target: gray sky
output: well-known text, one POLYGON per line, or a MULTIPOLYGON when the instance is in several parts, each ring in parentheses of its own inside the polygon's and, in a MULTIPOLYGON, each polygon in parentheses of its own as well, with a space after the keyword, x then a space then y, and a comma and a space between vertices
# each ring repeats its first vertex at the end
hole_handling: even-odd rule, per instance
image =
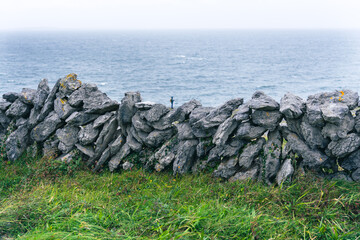
POLYGON ((235 28, 243 29, 302 28, 360 28, 360 0, 0 0, 0 30, 39 30, 80 29, 87 30, 136 29, 212 29, 235 28))

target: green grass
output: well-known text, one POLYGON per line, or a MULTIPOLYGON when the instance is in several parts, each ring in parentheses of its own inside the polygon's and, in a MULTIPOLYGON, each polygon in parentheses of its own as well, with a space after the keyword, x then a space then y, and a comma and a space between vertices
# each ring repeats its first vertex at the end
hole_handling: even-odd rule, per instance
POLYGON ((280 187, 270 187, 258 182, 241 182, 229 183, 215 179, 208 173, 175 177, 168 173, 152 173, 137 169, 127 172, 112 173, 105 171, 99 174, 95 174, 83 167, 80 161, 69 166, 52 160, 26 157, 10 164, 0 160, 0 238, 9 239, 360 239, 360 183, 334 182, 322 180, 310 175, 299 177, 291 184, 280 187))

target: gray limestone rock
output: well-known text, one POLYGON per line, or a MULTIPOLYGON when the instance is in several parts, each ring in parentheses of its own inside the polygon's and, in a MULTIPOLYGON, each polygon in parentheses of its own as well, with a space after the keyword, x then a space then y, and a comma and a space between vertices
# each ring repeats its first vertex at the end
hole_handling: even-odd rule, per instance
POLYGON ((198 143, 198 140, 188 140, 184 141, 181 141, 179 144, 173 165, 173 173, 174 175, 179 174, 183 174, 189 172, 195 160, 196 156, 196 147, 198 143))
POLYGON ((110 159, 109 164, 109 168, 111 172, 118 168, 118 167, 122 160, 126 157, 131 153, 131 149, 129 145, 126 142, 121 148, 119 152, 114 156, 110 159))
POLYGON ((10 107, 11 103, 6 101, 0 101, 0 111, 4 111, 4 112, 10 107))
POLYGON ((160 120, 160 118, 169 112, 169 109, 165 106, 161 104, 154 104, 149 110, 140 112, 140 117, 145 120, 151 122, 155 122, 160 120))
POLYGON ((70 115, 76 111, 76 108, 71 107, 67 100, 59 97, 54 100, 54 110, 58 115, 61 119, 65 119, 69 117, 70 115))
POLYGON ((215 145, 212 143, 212 139, 210 138, 206 139, 199 139, 199 143, 196 149, 198 158, 202 158, 206 156, 209 152, 215 145))
POLYGON ((132 134, 128 134, 127 139, 126 137, 126 142, 132 150, 136 152, 140 152, 141 151, 143 146, 142 145, 142 144, 138 142, 132 134))
POLYGON ((257 166, 254 166, 254 167, 248 170, 243 172, 239 172, 237 173, 229 179, 229 182, 241 181, 245 181, 250 179, 255 181, 259 173, 259 170, 257 166))
POLYGON ((128 162, 126 162, 122 164, 122 168, 126 171, 131 170, 134 165, 134 164, 127 161, 128 162))
POLYGON ((351 113, 349 111, 339 125, 331 124, 333 123, 327 123, 323 128, 321 132, 324 137, 327 137, 334 141, 336 141, 340 139, 341 138, 345 138, 348 134, 348 133, 352 131, 355 125, 355 121, 351 113))
POLYGON ((20 126, 19 128, 10 134, 5 143, 6 148, 7 156, 10 161, 13 161, 19 158, 29 145, 30 141, 29 135, 29 131, 26 126, 20 126))
POLYGON ((127 132, 128 134, 126 135, 131 135, 135 140, 141 144, 144 144, 145 143, 147 138, 149 135, 149 133, 144 132, 140 130, 136 130, 133 126, 127 128, 127 132))
POLYGON ((252 165, 255 159, 260 153, 265 143, 266 142, 264 138, 261 138, 256 141, 248 143, 244 148, 242 152, 239 157, 239 166, 243 169, 249 169, 252 165))
POLYGON ((93 124, 93 128, 98 128, 102 126, 113 116, 114 116, 115 113, 113 112, 109 112, 105 113, 106 114, 100 116, 95 120, 93 124))
POLYGON ((109 143, 110 152, 112 156, 116 154, 117 154, 117 153, 121 148, 124 144, 125 143, 125 139, 123 135, 120 134, 110 145, 109 143))
POLYGON ((175 125, 177 129, 177 135, 179 140, 187 140, 194 139, 196 138, 192 131, 192 129, 189 123, 189 122, 185 121, 187 122, 179 123, 175 125))
POLYGON ((294 168, 291 163, 291 159, 286 159, 282 165, 279 171, 276 176, 276 182, 279 186, 284 182, 287 180, 291 181, 291 178, 294 172, 294 168))
POLYGON ((342 103, 329 103, 331 104, 322 105, 321 109, 322 115, 325 121, 336 125, 339 125, 340 123, 349 112, 349 109, 346 104, 342 103))
POLYGON ((119 120, 120 126, 131 123, 133 115, 134 115, 137 110, 135 107, 135 103, 143 101, 141 99, 140 93, 138 92, 127 92, 126 94, 125 92, 125 97, 121 100, 121 104, 119 108, 119 120))
POLYGON ((178 141, 178 140, 173 138, 162 145, 162 147, 158 150, 157 150, 153 156, 154 161, 156 162, 155 166, 155 170, 159 172, 160 171, 161 171, 170 165, 175 159, 176 154, 179 146, 178 141))
POLYGON ((99 134, 99 129, 95 128, 94 129, 91 123, 89 125, 83 126, 80 127, 80 131, 78 133, 78 137, 80 144, 84 145, 88 145, 95 142, 95 141, 99 134))
POLYGON ((29 106, 21 101, 21 100, 18 99, 13 102, 6 112, 5 112, 8 117, 13 118, 27 117, 29 115, 30 111, 30 106, 29 106))
POLYGON ((332 141, 329 143, 328 148, 329 152, 335 157, 341 158, 345 157, 356 150, 359 149, 360 145, 360 137, 359 135, 355 133, 351 133, 344 138, 340 139, 337 141, 332 141))
POLYGON ((36 110, 40 111, 44 104, 50 92, 50 90, 47 79, 42 79, 42 80, 38 85, 38 87, 36 91, 35 96, 33 101, 34 107, 36 110))
POLYGON ((238 124, 236 120, 234 118, 230 117, 231 118, 226 119, 218 128, 213 138, 213 143, 216 145, 224 145, 227 141, 229 137, 234 131, 236 128, 238 124))
POLYGON ((352 153, 341 163, 341 167, 349 171, 352 171, 358 168, 360 168, 360 149, 358 150, 357 150, 352 153))
POLYGON ((43 152, 43 156, 50 158, 54 158, 58 156, 59 151, 58 147, 59 143, 59 141, 54 134, 53 136, 49 137, 43 144, 42 150, 43 152))
POLYGON ((241 122, 246 121, 250 119, 251 110, 248 105, 248 103, 244 103, 246 104, 241 105, 236 109, 235 109, 233 113, 234 115, 233 117, 236 121, 241 122))
POLYGON ((152 108, 156 103, 147 101, 142 101, 144 102, 139 102, 135 103, 135 107, 140 110, 148 110, 152 108))
POLYGON ((77 79, 77 75, 77 74, 73 73, 69 74, 60 80, 60 83, 59 92, 62 96, 60 97, 68 97, 76 90, 80 88, 82 84, 80 80, 77 79))
POLYGON ((280 111, 287 119, 290 118, 292 119, 301 117, 301 116, 305 111, 305 103, 303 99, 290 93, 287 93, 281 98, 280 103, 280 111))
POLYGON ((40 122, 37 126, 32 129, 31 134, 31 138, 37 142, 42 142, 44 141, 52 134, 63 124, 61 120, 57 114, 53 111, 47 116, 43 122, 40 122))
POLYGON ((2 95, 3 99, 11 103, 15 102, 18 98, 19 98, 20 94, 15 92, 9 92, 2 95))
POLYGON ((356 112, 355 123, 354 127, 356 131, 356 132, 360 133, 360 110, 357 110, 356 112))
POLYGON ((101 169, 102 166, 110 159, 111 155, 110 148, 106 148, 102 153, 98 161, 97 160, 94 169, 93 167, 93 172, 95 172, 101 169))
POLYGON ((241 140, 235 139, 231 139, 231 141, 224 145, 220 145, 216 146, 210 150, 208 157, 207 162, 210 163, 216 162, 222 159, 227 157, 231 157, 237 155, 242 147, 248 142, 241 140))
POLYGON ((65 120, 66 122, 67 123, 74 126, 82 126, 87 124, 91 122, 100 116, 97 114, 93 114, 82 112, 74 112, 65 120))
MULTIPOLYGON (((99 91, 96 85, 95 84, 91 84, 85 83, 87 84, 83 84, 80 88, 76 90, 71 93, 68 98, 68 102, 72 107, 77 108, 81 107, 84 103, 84 100, 90 98, 95 92, 99 91)), ((59 97, 62 98, 65 96, 63 95, 59 97)))
POLYGON ((269 132, 268 136, 268 140, 264 146, 263 151, 264 149, 264 158, 265 164, 263 169, 264 171, 264 175, 265 179, 264 180, 269 184, 270 184, 275 180, 277 172, 279 171, 281 159, 282 145, 282 137, 280 131, 276 129, 275 131, 269 132))
POLYGON ((360 168, 358 168, 358 169, 353 172, 352 171, 351 177, 354 181, 359 182, 360 182, 360 168))
POLYGON ((278 111, 268 111, 256 110, 252 113, 251 118, 252 116, 252 122, 256 125, 263 127, 270 130, 271 131, 275 130, 275 129, 279 124, 282 118, 282 114, 278 111))
POLYGON ((83 146, 77 143, 76 145, 75 143, 76 148, 82 153, 88 157, 90 157, 90 158, 94 156, 94 148, 91 146, 83 146))
POLYGON ((156 148, 171 138, 174 134, 174 129, 171 128, 163 131, 155 130, 150 133, 146 138, 144 142, 147 145, 151 147, 156 148))
POLYGON ((342 91, 325 92, 316 94, 308 96, 307 104, 310 102, 315 103, 319 105, 324 105, 332 103, 338 103, 340 102, 346 104, 350 110, 351 110, 357 107, 359 97, 357 93, 350 90, 344 90, 342 91))
MULTIPOLYGON (((137 112, 132 118, 132 125, 136 130, 141 131, 148 133, 152 132, 153 128, 148 124, 147 123, 146 121, 141 118, 139 112, 137 112)), ((150 108, 149 112, 151 110, 150 108)))
POLYGON ((0 128, 1 126, 5 129, 6 129, 10 122, 10 120, 3 111, 0 111, 0 128))
POLYGON ((189 121, 190 125, 192 125, 196 122, 205 117, 213 110, 215 109, 211 107, 198 107, 193 110, 189 116, 189 121))
POLYGON ((56 98, 56 93, 57 93, 60 86, 60 80, 62 79, 59 79, 56 83, 51 91, 47 97, 45 101, 44 105, 41 110, 37 120, 38 123, 43 121, 49 114, 54 108, 54 101, 56 98))
POLYGON ((264 111, 278 110, 280 106, 275 100, 265 94, 265 93, 261 91, 257 91, 252 95, 252 99, 251 99, 248 104, 251 109, 258 110, 266 110, 264 111))
POLYGON ((304 166, 313 167, 319 167, 326 163, 328 159, 328 157, 324 154, 318 150, 314 149, 312 149, 302 140, 300 138, 297 134, 289 131, 286 127, 282 127, 281 130, 282 134, 287 141, 287 143, 292 150, 303 158, 303 162, 304 166))
POLYGON ((29 130, 30 129, 31 129, 36 126, 38 122, 37 120, 41 110, 34 107, 34 108, 31 109, 29 117, 27 122, 29 130))
POLYGON ((216 177, 221 177, 227 179, 233 176, 240 168, 238 165, 238 158, 235 156, 223 162, 221 162, 217 169, 213 172, 213 176, 216 177))
POLYGON ((190 100, 190 101, 183 104, 178 108, 177 107, 177 111, 181 112, 185 115, 185 119, 188 119, 191 113, 197 108, 202 106, 200 102, 194 99, 190 100))
POLYGON ((79 130, 79 128, 71 125, 67 125, 62 128, 57 130, 56 132, 56 136, 59 140, 60 141, 59 146, 59 150, 63 152, 64 153, 66 153, 72 150, 77 142, 78 142, 78 138, 77 138, 79 130))
POLYGON ((324 120, 322 116, 321 109, 321 105, 319 105, 315 103, 308 103, 307 101, 306 115, 308 119, 310 124, 316 127, 323 127, 325 124, 324 120))
POLYGON ((351 182, 353 181, 352 179, 347 173, 343 172, 338 172, 334 173, 328 176, 327 177, 332 180, 343 181, 347 181, 351 182))
POLYGON ((149 123, 154 128, 157 130, 165 130, 170 128, 174 126, 175 123, 183 122, 185 119, 185 113, 176 109, 177 110, 172 110, 170 111, 166 114, 158 121, 149 123))
POLYGON ((36 90, 27 88, 23 88, 21 94, 20 92, 19 100, 26 104, 30 105, 34 105, 34 102, 33 102, 35 98, 36 94, 36 90))
POLYGON ((60 156, 55 160, 60 161, 67 163, 69 163, 74 160, 75 160, 76 156, 77 158, 78 153, 76 149, 74 149, 74 150, 67 153, 65 153, 60 156))
POLYGON ((329 142, 327 138, 322 135, 321 129, 315 127, 310 124, 306 116, 305 115, 302 119, 300 126, 302 136, 305 141, 310 148, 315 149, 320 148, 324 150, 329 142))
POLYGON ((249 140, 250 140, 261 137, 267 130, 267 129, 263 127, 257 126, 252 125, 250 122, 244 122, 240 124, 237 129, 236 132, 235 136, 240 139, 249 140))
POLYGON ((26 125, 28 120, 24 118, 20 118, 16 120, 15 126, 18 127, 25 125, 26 125))

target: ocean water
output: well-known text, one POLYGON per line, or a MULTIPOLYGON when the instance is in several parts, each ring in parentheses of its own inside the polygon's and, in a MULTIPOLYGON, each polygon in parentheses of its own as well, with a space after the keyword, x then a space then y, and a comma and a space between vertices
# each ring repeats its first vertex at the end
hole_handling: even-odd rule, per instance
POLYGON ((48 78, 51 88, 58 78, 74 72, 82 82, 96 83, 100 89, 119 102, 127 91, 140 91, 144 101, 152 101, 169 105, 170 96, 175 98, 175 107, 194 98, 199 100, 204 106, 216 106, 230 99, 240 97, 250 99, 253 91, 260 90, 278 100, 287 92, 291 92, 304 98, 317 92, 348 89, 360 92, 360 31, 296 31, 292 30, 286 31, 250 31, 245 30, 209 31, 130 31, 106 32, 0 32, 0 94, 10 91, 20 92, 23 87, 36 88, 39 81, 43 78, 48 78))

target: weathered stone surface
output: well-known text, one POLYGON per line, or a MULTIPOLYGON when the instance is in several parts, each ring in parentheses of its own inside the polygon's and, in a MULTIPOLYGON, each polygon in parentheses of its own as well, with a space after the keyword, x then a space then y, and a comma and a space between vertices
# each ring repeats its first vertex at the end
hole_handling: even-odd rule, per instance
POLYGON ((270 130, 271 131, 275 130, 275 129, 279 124, 282 118, 282 114, 278 111, 268 111, 256 110, 252 113, 251 118, 252 116, 252 122, 256 125, 263 127, 270 130))
POLYGON ((36 109, 35 107, 31 109, 30 114, 27 121, 28 127, 30 129, 31 129, 36 126, 38 122, 37 120, 40 113, 41 109, 36 109))
MULTIPOLYGON (((75 91, 72 92, 70 96, 69 94, 68 101, 68 102, 72 107, 77 108, 81 107, 84 103, 84 100, 91 97, 93 94, 93 93, 98 91, 98 89, 96 85, 95 84, 91 84, 85 83, 87 84, 83 84, 80 88, 75 91)), ((62 98, 65 96, 59 96, 62 98)))
POLYGON ((265 111, 275 110, 279 109, 280 105, 273 99, 265 94, 265 93, 261 91, 257 91, 252 95, 252 99, 251 99, 248 104, 251 109, 260 110, 267 110, 265 111))
POLYGON ((249 169, 254 161, 254 160, 260 153, 265 143, 266 142, 264 138, 261 138, 256 141, 248 143, 244 148, 242 152, 239 157, 239 166, 243 169, 249 169))
POLYGON ((356 111, 355 125, 354 127, 356 131, 356 132, 360 133, 360 110, 356 111))
POLYGON ((171 110, 158 121, 149 123, 154 128, 157 130, 165 130, 170 128, 174 126, 175 123, 183 122, 185 119, 185 113, 177 109, 175 110, 171 110))
POLYGON ((264 149, 264 158, 265 162, 264 169, 264 175, 265 179, 264 180, 269 184, 271 184, 274 180, 278 171, 279 171, 281 158, 282 144, 282 137, 280 131, 276 129, 275 131, 269 132, 268 136, 268 140, 264 146, 263 151, 264 149))
POLYGON ((328 146, 328 149, 334 157, 338 157, 341 158, 345 157, 356 150, 359 149, 360 145, 360 137, 359 135, 355 133, 351 133, 344 138, 340 139, 337 141, 331 141, 328 146))
POLYGON ((60 84, 59 91, 65 98, 65 96, 67 97, 71 95, 74 91, 80 88, 82 84, 80 80, 77 79, 77 74, 73 73, 69 74, 60 80, 60 84))
POLYGON ((213 110, 215 109, 211 107, 198 107, 193 110, 189 116, 189 121, 190 125, 192 125, 196 122, 205 117, 213 110))
POLYGON ((152 108, 156 103, 147 101, 142 101, 144 102, 139 102, 135 103, 135 107, 140 110, 148 110, 152 108))
POLYGON ((69 117, 70 115, 76 111, 76 108, 71 107, 67 100, 59 97, 55 99, 54 104, 54 110, 58 115, 61 119, 65 119, 69 117))
POLYGON ((15 92, 9 92, 2 95, 3 99, 11 103, 15 102, 18 98, 19 98, 20 94, 15 92))
POLYGON ((36 94, 36 90, 28 88, 23 88, 21 94, 20 92, 19 100, 26 104, 31 105, 35 104, 34 103, 33 101, 34 101, 36 94))
MULTIPOLYGON (((132 121, 132 126, 137 130, 142 131, 148 133, 152 132, 153 130, 153 128, 149 125, 148 125, 146 121, 141 118, 139 112, 138 112, 133 116, 132 121)), ((151 110, 150 108, 149 112, 151 110)))
POLYGON ((176 110, 177 112, 181 112, 184 115, 185 119, 188 119, 191 113, 197 108, 202 106, 200 102, 194 99, 190 100, 190 101, 183 104, 178 108, 176 110))
POLYGON ((324 154, 318 150, 314 149, 310 149, 310 147, 302 140, 300 138, 296 133, 291 132, 286 128, 281 128, 281 130, 282 134, 287 141, 287 143, 292 150, 293 151, 301 156, 302 156, 304 166, 314 167, 318 167, 326 163, 328 159, 328 157, 324 154))
POLYGON ((95 142, 95 141, 99 134, 99 129, 95 128, 94 129, 91 123, 85 126, 81 126, 78 135, 79 142, 83 145, 88 145, 95 142))
POLYGON ((50 137, 43 143, 43 149, 42 147, 43 153, 43 155, 46 157, 53 158, 57 157, 59 152, 58 147, 60 141, 57 139, 55 135, 54 135, 50 137))
POLYGON ((360 168, 358 168, 358 169, 353 172, 352 171, 351 177, 354 181, 359 182, 360 182, 360 168))
POLYGON ((47 79, 42 79, 42 80, 38 85, 38 87, 36 91, 35 96, 33 101, 34 107, 37 110, 41 110, 42 106, 43 107, 46 100, 50 92, 50 90, 47 79))
POLYGON ((280 103, 280 112, 286 117, 284 118, 289 118, 293 119, 294 118, 299 118, 305 111, 305 103, 303 99, 290 93, 287 93, 281 98, 280 103))
POLYGON ((140 130, 136 130, 133 126, 127 128, 127 132, 128 134, 126 135, 131 135, 138 143, 143 144, 144 144, 149 134, 150 133, 146 133, 140 130))
POLYGON ((156 162, 155 165, 155 170, 159 172, 160 171, 161 171, 171 164, 175 159, 176 154, 179 146, 178 141, 177 139, 172 139, 163 144, 162 146, 153 156, 153 161, 156 162))
POLYGON ((343 181, 348 181, 352 182, 353 181, 352 179, 347 173, 343 172, 338 172, 334 173, 328 176, 327 177, 332 180, 343 181))
POLYGON ((68 153, 65 153, 58 157, 56 160, 64 162, 69 163, 74 160, 75 160, 75 157, 76 159, 78 153, 76 149, 68 153))
POLYGON ((62 124, 62 122, 58 115, 57 115, 54 111, 50 113, 48 117, 46 117, 44 121, 40 123, 34 128, 32 129, 31 134, 31 138, 37 142, 42 142, 44 141, 59 128, 62 124))
POLYGON ((246 120, 250 119, 251 110, 248 105, 248 103, 244 103, 246 104, 241 105, 236 109, 234 110, 234 114, 233 118, 237 121, 239 122, 248 121, 246 120))
POLYGON ((187 140, 194 139, 196 138, 192 131, 192 129, 189 123, 190 122, 182 122, 184 123, 179 123, 175 125, 177 129, 177 133, 179 141, 180 140, 187 140))
POLYGON ((10 122, 10 120, 6 115, 4 112, 0 111, 0 126, 1 126, 5 129, 6 129, 10 122))
POLYGON ((113 116, 114 116, 115 112, 109 112, 105 113, 106 114, 100 116, 94 121, 93 126, 94 128, 98 128, 102 126, 113 116))
POLYGON ((349 109, 346 104, 342 103, 331 103, 329 104, 324 105, 320 108, 323 117, 326 122, 332 123, 337 125, 341 124, 340 123, 349 112, 349 109))
POLYGON ((120 134, 110 145, 109 143, 110 152, 112 156, 116 154, 117 154, 117 153, 121 148, 124 144, 125 143, 125 139, 123 135, 120 134))
POLYGON ((357 150, 352 153, 341 163, 341 167, 349 171, 352 171, 358 168, 360 168, 360 149, 358 150, 357 150))
POLYGON ((321 132, 324 137, 327 137, 334 141, 336 141, 340 139, 341 138, 345 138, 348 134, 350 132, 354 129, 355 123, 355 121, 351 113, 349 112, 340 123, 341 124, 337 125, 331 123, 327 123, 323 128, 321 132))
POLYGON ((132 150, 136 152, 140 152, 142 149, 142 144, 137 141, 134 137, 133 135, 129 134, 128 135, 126 139, 126 142, 132 150))
POLYGON ((43 107, 42 108, 37 120, 37 122, 40 122, 44 120, 54 108, 54 101, 56 97, 56 93, 57 93, 60 86, 60 80, 62 79, 58 79, 58 80, 49 94, 46 99, 43 107))
POLYGON ((23 125, 27 124, 27 122, 28 120, 24 118, 20 118, 16 120, 15 126, 18 127, 22 126, 23 125))
POLYGON ((231 141, 224 145, 220 145, 216 146, 210 150, 207 161, 208 163, 215 162, 216 162, 226 157, 231 157, 237 155, 242 147, 247 143, 246 141, 235 139, 231 139, 231 141))
POLYGON ((19 158, 28 146, 30 142, 29 133, 29 131, 26 126, 22 126, 10 134, 5 143, 6 148, 7 156, 10 161, 13 161, 19 158))
POLYGON ((196 154, 196 147, 198 143, 198 140, 187 140, 185 141, 181 141, 178 148, 173 165, 173 173, 174 175, 179 174, 183 174, 189 172, 195 160, 196 154))
POLYGON ((122 168, 126 171, 131 170, 134 165, 134 164, 127 161, 128 162, 126 162, 122 164, 122 168))
POLYGON ((4 112, 10 107, 11 103, 6 101, 0 101, 0 111, 4 111, 4 112))
POLYGON ((213 143, 216 145, 224 145, 227 141, 229 137, 234 131, 238 124, 236 120, 234 118, 230 117, 231 118, 226 119, 218 128, 213 138, 213 143))
POLYGON ((6 112, 5 112, 8 117, 13 118, 27 117, 30 112, 30 108, 29 106, 18 99, 13 102, 6 112))
POLYGON ((67 123, 74 126, 82 126, 87 124, 95 119, 99 117, 99 115, 97 114, 93 114, 82 112, 74 112, 65 120, 66 122, 67 123))
POLYGON ((98 161, 97 161, 93 170, 94 172, 100 170, 101 167, 110 159, 111 155, 110 148, 106 148, 102 153, 98 161))
POLYGON ((91 146, 83 146, 77 143, 76 145, 75 143, 76 148, 82 153, 87 156, 90 157, 90 158, 94 156, 94 148, 91 146))
POLYGON ((276 182, 279 186, 280 185, 287 180, 291 181, 291 178, 294 172, 294 168, 291 163, 291 159, 286 159, 282 165, 279 172, 277 173, 276 178, 276 182))
POLYGON ((202 158, 206 156, 209 152, 215 145, 212 143, 212 139, 210 138, 206 139, 199 139, 199 143, 196 149, 197 155, 198 158, 202 158))
POLYGON ((140 117, 143 119, 145 119, 150 122, 155 122, 160 120, 160 118, 169 112, 169 109, 165 106, 161 104, 154 104, 149 110, 140 112, 140 117))
POLYGON ((217 169, 213 172, 213 176, 216 177, 221 177, 227 179, 234 175, 240 168, 238 165, 238 160, 237 156, 235 156, 223 162, 221 162, 217 169))
POLYGON ((305 141, 310 148, 314 149, 319 148, 323 149, 326 148, 326 147, 329 142, 327 138, 322 135, 321 130, 321 129, 315 127, 310 124, 306 116, 305 115, 302 119, 300 126, 302 136, 305 141))
POLYGON ((346 104, 350 110, 354 109, 357 106, 359 97, 357 93, 350 90, 344 90, 342 91, 325 92, 316 94, 308 96, 307 105, 309 101, 310 102, 315 103, 319 105, 324 105, 332 103, 338 103, 340 102, 346 104))
POLYGON ((118 167, 122 160, 126 157, 131 153, 131 149, 129 145, 126 142, 121 148, 119 152, 114 156, 113 156, 109 162, 109 167, 110 171, 113 171, 118 168, 118 167))
POLYGON ((137 110, 135 107, 135 103, 143 101, 141 99, 140 93, 138 92, 127 92, 126 94, 125 92, 125 97, 121 100, 121 104, 119 108, 119 118, 120 126, 131 123, 132 118, 135 113, 137 110))
POLYGON ((79 129, 80 128, 69 125, 67 125, 62 128, 57 130, 56 132, 56 136, 59 140, 60 141, 59 146, 59 150, 63 152, 64 153, 66 153, 72 150, 77 142, 78 140, 77 136, 78 136, 79 129))
POLYGON ((147 145, 151 147, 157 148, 158 147, 165 142, 171 138, 174 134, 174 129, 171 128, 163 131, 155 130, 150 133, 146 138, 144 142, 147 145))
POLYGON ((229 182, 241 181, 250 180, 248 179, 255 180, 257 178, 259 171, 258 167, 256 166, 254 166, 254 167, 248 170, 243 172, 239 172, 234 175, 234 176, 229 179, 229 182))
POLYGON ((261 137, 267 130, 266 128, 258 126, 251 125, 251 123, 249 122, 244 122, 240 124, 236 131, 236 132, 235 136, 240 139, 249 140, 250 140, 261 137))
POLYGON ((316 127, 320 127, 324 126, 325 123, 323 118, 322 115, 320 105, 318 105, 315 103, 308 103, 307 101, 306 115, 308 119, 310 124, 316 127))

